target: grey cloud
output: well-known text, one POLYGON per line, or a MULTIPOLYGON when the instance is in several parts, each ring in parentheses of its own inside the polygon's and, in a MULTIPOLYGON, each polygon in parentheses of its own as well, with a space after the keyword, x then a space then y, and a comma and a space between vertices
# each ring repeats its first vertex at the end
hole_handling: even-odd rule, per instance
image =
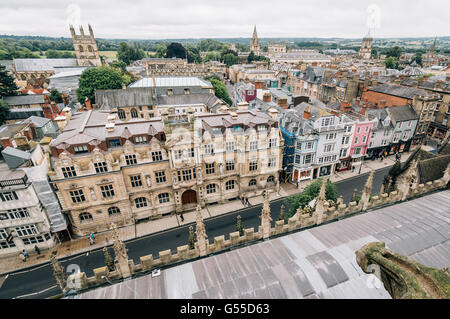
POLYGON ((450 29, 447 14, 450 10, 450 1, 440 0, 318 0, 314 1, 308 0, 230 0, 222 1, 200 0, 146 0, 80 0, 64 1, 48 0, 41 2, 26 0, 0 0, 0 34, 63 36, 70 36, 67 26, 70 15, 67 11, 68 5, 75 4, 80 7, 81 24, 91 23, 97 37, 108 38, 143 38, 148 39, 204 37, 251 37, 253 25, 257 25, 259 37, 330 37, 357 38, 364 36, 367 32, 366 22, 368 5, 375 3, 381 10, 381 27, 375 31, 375 37, 430 36, 446 36, 450 29))

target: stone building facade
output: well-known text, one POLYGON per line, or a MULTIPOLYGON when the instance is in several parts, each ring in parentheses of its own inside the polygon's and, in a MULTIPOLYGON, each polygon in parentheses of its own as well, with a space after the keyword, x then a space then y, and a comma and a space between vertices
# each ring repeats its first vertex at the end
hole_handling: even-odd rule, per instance
POLYGON ((91 26, 89 24, 89 35, 85 35, 84 31, 82 26, 80 26, 80 35, 76 34, 73 26, 70 26, 70 30, 77 61, 78 66, 92 66, 97 67, 102 65, 102 63, 98 52, 98 48, 94 36, 93 31, 91 26))
POLYGON ((175 113, 174 107, 162 113, 162 118, 119 120, 116 115, 103 111, 92 111, 76 113, 58 138, 52 142, 51 148, 54 159, 53 171, 49 173, 64 212, 69 216, 75 235, 85 235, 93 231, 107 230, 111 222, 121 225, 131 224, 139 220, 152 219, 193 209, 199 204, 203 207, 208 204, 221 203, 243 196, 255 196, 267 189, 279 190, 278 173, 281 166, 283 144, 277 122, 269 116, 259 112, 245 111, 227 114, 194 114, 193 108, 186 114, 175 113))

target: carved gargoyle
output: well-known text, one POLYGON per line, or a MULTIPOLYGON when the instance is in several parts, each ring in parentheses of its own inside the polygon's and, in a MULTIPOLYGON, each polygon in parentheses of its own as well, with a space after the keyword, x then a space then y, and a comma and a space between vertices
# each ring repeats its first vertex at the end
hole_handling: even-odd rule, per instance
POLYGON ((363 271, 367 273, 371 273, 376 269, 375 273, 383 283, 385 288, 394 299, 448 299, 450 296, 450 276, 445 271, 425 266, 410 259, 404 256, 393 252, 385 248, 385 243, 381 242, 374 242, 365 245, 356 252, 356 261, 363 271))

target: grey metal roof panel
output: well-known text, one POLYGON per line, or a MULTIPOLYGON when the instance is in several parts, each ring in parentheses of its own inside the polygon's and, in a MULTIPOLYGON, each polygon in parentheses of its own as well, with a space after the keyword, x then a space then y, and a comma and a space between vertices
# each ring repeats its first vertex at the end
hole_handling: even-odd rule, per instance
POLYGON ((35 59, 14 59, 14 67, 17 72, 43 71, 53 71, 59 67, 74 67, 78 66, 77 59, 71 58, 63 59, 65 58, 57 59, 41 59, 37 58, 35 59))
POLYGON ((27 95, 13 96, 3 97, 3 100, 11 106, 18 105, 39 104, 43 104, 45 103, 44 96, 46 95, 29 94, 31 95, 27 95))
POLYGON ((408 251, 409 257, 429 266, 440 268, 448 266, 450 259, 450 225, 444 221, 448 216, 447 208, 450 204, 450 191, 447 190, 407 202, 384 208, 346 219, 234 250, 163 270, 160 277, 153 278, 149 275, 107 287, 94 290, 75 296, 75 298, 114 298, 135 297, 142 290, 146 298, 171 298, 175 297, 190 298, 295 298, 391 298, 382 285, 374 290, 367 287, 367 276, 356 263, 355 251, 367 243, 379 240, 380 234, 384 234, 392 238, 387 248, 408 251), (428 205, 437 201, 441 204, 430 214, 418 215, 413 219, 395 219, 391 216, 400 211, 405 214, 422 210, 418 202, 428 205), (378 233, 373 236, 364 236, 365 231, 356 236, 343 236, 349 228, 364 225, 366 230, 374 221, 379 219, 383 221, 377 225, 378 233), (328 234, 333 234, 335 239, 344 238, 334 244, 323 238, 328 234), (435 228, 431 227, 422 228, 421 223, 435 224, 438 219, 442 222, 435 228), (124 284, 130 287, 130 281, 137 281, 131 285, 140 289, 123 289, 124 284), (147 289, 156 285, 159 289, 147 289))

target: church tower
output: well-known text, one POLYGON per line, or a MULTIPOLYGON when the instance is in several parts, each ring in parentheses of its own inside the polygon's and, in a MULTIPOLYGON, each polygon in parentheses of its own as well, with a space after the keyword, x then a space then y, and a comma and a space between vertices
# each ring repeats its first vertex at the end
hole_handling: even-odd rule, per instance
POLYGON ((371 59, 372 55, 372 46, 373 38, 372 38, 369 33, 367 36, 363 38, 361 47, 359 53, 359 58, 364 59, 371 59))
POLYGON ((98 52, 98 48, 94 36, 93 31, 91 26, 89 24, 89 35, 85 35, 84 31, 82 26, 80 26, 80 35, 76 34, 73 26, 71 24, 70 28, 74 49, 76 54, 77 62, 79 66, 92 66, 96 67, 102 65, 100 57, 98 52))
POLYGON ((250 47, 250 51, 253 51, 255 55, 259 56, 260 54, 260 45, 259 40, 257 34, 256 27, 255 25, 250 47))

